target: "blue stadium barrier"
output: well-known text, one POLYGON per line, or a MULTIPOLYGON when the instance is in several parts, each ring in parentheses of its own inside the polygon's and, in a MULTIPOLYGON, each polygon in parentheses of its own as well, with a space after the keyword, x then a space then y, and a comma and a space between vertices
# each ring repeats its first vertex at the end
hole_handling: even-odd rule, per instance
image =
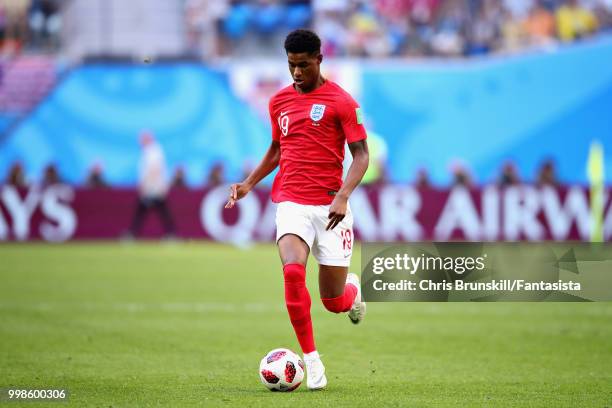
POLYGON ((449 165, 456 158, 468 164, 477 182, 491 182, 497 175, 504 160, 509 159, 516 164, 523 180, 533 181, 542 160, 550 158, 556 162, 559 179, 572 183, 587 183, 585 165, 591 140, 598 139, 604 146, 608 165, 606 179, 612 179, 612 36, 591 42, 564 47, 554 52, 478 59, 465 62, 421 63, 401 67, 391 64, 365 69, 363 79, 363 108, 373 127, 388 142, 390 174, 394 182, 412 181, 418 167, 427 167, 434 182, 442 184, 450 183, 449 165))
MULTIPOLYGON (((436 184, 446 185, 450 182, 449 165, 457 158, 468 164, 478 184, 495 180, 503 162, 508 159, 515 163, 523 181, 533 182, 541 161, 555 159, 560 180, 567 183, 586 183, 586 162, 590 142, 597 138, 604 146, 607 164, 606 180, 612 180, 612 131, 610 111, 612 100, 612 36, 558 49, 554 52, 526 54, 508 57, 479 58, 462 62, 441 62, 366 64, 362 66, 362 93, 360 99, 368 123, 389 145, 389 174, 393 182, 413 181, 417 168, 425 167, 436 184)), ((139 152, 138 135, 141 129, 150 129, 157 135, 165 150, 170 167, 184 166, 188 184, 201 185, 213 163, 223 161, 229 180, 240 179, 245 163, 258 161, 270 143, 269 122, 259 117, 233 94, 224 74, 192 63, 146 66, 122 65, 88 65, 73 70, 47 98, 5 138, 0 140, 0 175, 5 175, 13 162, 22 161, 31 179, 38 177, 49 162, 56 163, 65 181, 82 183, 90 166, 97 161, 103 163, 105 176, 112 184, 129 185, 136 181, 139 152)))
POLYGON ((0 144, 0 174, 6 174, 11 163, 18 160, 22 162, 32 179, 39 175, 47 163, 56 163, 60 173, 67 182, 78 183, 83 181, 90 166, 97 161, 103 164, 105 177, 111 184, 128 185, 136 182, 139 153, 138 134, 143 129, 151 130, 157 137, 165 150, 169 167, 183 165, 189 184, 201 185, 210 167, 218 161, 224 162, 228 178, 239 178, 243 170, 243 162, 249 158, 256 160, 265 153, 269 143, 269 125, 263 122, 243 103, 233 95, 223 75, 200 66, 187 64, 150 66, 90 65, 75 69, 47 99, 0 144))

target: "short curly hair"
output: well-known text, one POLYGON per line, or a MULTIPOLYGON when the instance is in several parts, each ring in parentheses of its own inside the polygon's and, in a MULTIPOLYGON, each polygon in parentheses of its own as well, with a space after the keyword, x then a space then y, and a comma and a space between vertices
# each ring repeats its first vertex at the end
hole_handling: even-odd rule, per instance
POLYGON ((312 31, 304 29, 297 29, 288 34, 285 40, 284 47, 287 53, 306 53, 311 54, 320 53, 321 45, 321 41, 317 34, 312 31))

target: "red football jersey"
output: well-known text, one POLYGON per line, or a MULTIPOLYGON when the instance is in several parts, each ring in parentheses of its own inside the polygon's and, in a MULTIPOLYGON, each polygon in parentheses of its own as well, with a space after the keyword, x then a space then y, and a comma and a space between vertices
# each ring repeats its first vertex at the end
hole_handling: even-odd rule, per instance
POLYGON ((351 96, 334 82, 327 80, 320 87, 310 93, 300 94, 291 85, 281 90, 270 99, 269 110, 271 120, 273 140, 280 141, 281 154, 280 159, 280 167, 272 187, 272 200, 276 202, 289 201, 301 204, 314 205, 326 205, 332 202, 335 194, 342 185, 344 150, 345 142, 350 143, 366 139, 366 132, 362 123, 362 117, 359 106, 351 96))

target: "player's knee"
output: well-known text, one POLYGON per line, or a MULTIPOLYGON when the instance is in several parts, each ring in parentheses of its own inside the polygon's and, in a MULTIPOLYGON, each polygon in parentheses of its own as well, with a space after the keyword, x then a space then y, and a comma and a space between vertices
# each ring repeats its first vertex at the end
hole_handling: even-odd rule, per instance
POLYGON ((305 266, 299 263, 288 263, 283 266, 284 281, 292 283, 300 283, 305 282, 305 266))
POLYGON ((335 313, 341 313, 343 310, 341 299, 337 298, 324 298, 322 299, 321 299, 324 306, 328 311, 335 313))

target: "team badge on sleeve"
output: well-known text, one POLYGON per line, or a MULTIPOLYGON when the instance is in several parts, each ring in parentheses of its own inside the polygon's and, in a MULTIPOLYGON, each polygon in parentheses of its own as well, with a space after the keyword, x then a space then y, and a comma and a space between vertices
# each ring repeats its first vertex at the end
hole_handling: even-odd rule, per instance
POLYGON ((361 109, 362 108, 356 108, 355 111, 356 112, 357 124, 363 124, 363 115, 361 109))
POLYGON ((319 104, 313 104, 310 113, 310 118, 314 121, 320 121, 323 117, 326 106, 327 105, 319 104))

